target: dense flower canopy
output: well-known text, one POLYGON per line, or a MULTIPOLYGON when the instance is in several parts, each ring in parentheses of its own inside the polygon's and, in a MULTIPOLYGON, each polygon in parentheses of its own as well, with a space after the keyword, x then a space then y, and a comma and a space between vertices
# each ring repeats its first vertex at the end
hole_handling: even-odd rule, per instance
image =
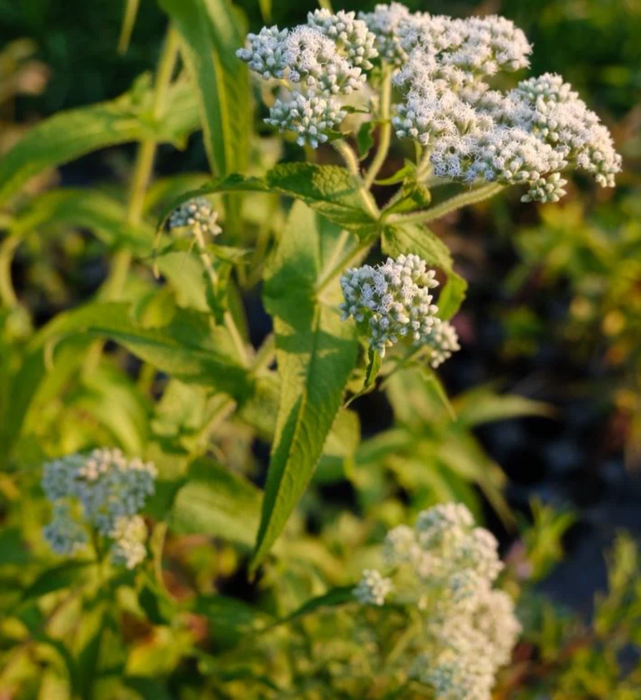
POLYGON ((294 131, 299 144, 315 147, 340 136, 339 127, 348 114, 343 97, 357 91, 366 102, 370 93, 364 89, 370 78, 375 85, 382 68, 392 71, 400 96, 392 120, 398 138, 417 140, 436 177, 468 184, 484 182, 526 186, 523 201, 555 202, 565 193, 562 173, 569 169, 586 171, 602 187, 612 187, 622 164, 608 130, 561 76, 549 74, 522 80, 504 93, 495 88, 497 74, 527 69, 532 48, 523 32, 507 19, 497 16, 460 19, 420 12, 412 13, 400 3, 376 6, 374 12, 356 14, 321 10, 309 14, 307 23, 290 30, 270 27, 248 36, 248 46, 239 50, 237 55, 265 79, 276 79, 288 88, 273 104, 267 122, 283 131, 294 131))
POLYGON ((436 700, 489 700, 497 670, 508 662, 520 631, 520 625, 514 614, 514 604, 506 593, 492 587, 503 566, 498 557, 496 540, 490 532, 475 525, 471 512, 462 504, 450 503, 436 506, 420 513, 414 528, 402 525, 389 531, 384 542, 384 559, 391 572, 388 578, 375 569, 366 569, 354 595, 362 605, 382 606, 388 601, 398 604, 416 606, 423 620, 423 646, 415 659, 411 673, 418 681, 432 686, 436 700))

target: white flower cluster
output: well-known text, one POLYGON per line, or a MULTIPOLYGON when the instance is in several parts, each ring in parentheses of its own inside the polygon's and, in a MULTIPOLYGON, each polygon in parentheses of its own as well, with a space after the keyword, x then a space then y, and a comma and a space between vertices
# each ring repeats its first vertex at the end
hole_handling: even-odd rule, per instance
POLYGON ((411 14, 405 6, 397 2, 393 2, 389 5, 380 4, 375 6, 374 11, 369 13, 359 12, 359 19, 363 20, 375 37, 375 47, 381 59, 394 66, 402 66, 407 59, 407 54, 402 45, 399 28, 411 18, 411 14))
POLYGON ((353 591, 354 595, 361 604, 366 605, 373 605, 380 606, 384 605, 385 599, 393 589, 393 587, 391 579, 383 577, 379 571, 367 569, 363 571, 362 577, 358 585, 353 591))
POLYGON ((210 201, 204 197, 197 197, 189 200, 178 207, 170 214, 169 221, 169 228, 172 229, 186 227, 193 229, 198 229, 198 233, 204 237, 207 235, 214 237, 223 231, 217 223, 218 213, 213 207, 210 201))
POLYGON ((404 339, 418 345, 424 344, 433 327, 438 309, 429 290, 438 286, 434 270, 428 270, 425 262, 415 255, 401 255, 395 260, 388 258, 385 263, 373 267, 368 265, 348 270, 340 279, 345 302, 340 305, 343 321, 351 316, 368 336, 368 342, 384 356, 386 348, 404 339))
POLYGON ((399 526, 388 533, 384 545, 384 558, 393 573, 386 579, 376 570, 367 570, 357 590, 357 598, 362 602, 370 602, 375 593, 368 597, 366 591, 373 589, 380 593, 381 581, 385 581, 385 595, 393 595, 393 602, 418 606, 423 622, 423 636, 420 643, 420 654, 414 659, 409 675, 432 687, 436 700, 489 700, 498 668, 508 663, 520 631, 512 600, 502 591, 493 588, 493 584, 502 568, 497 552, 497 541, 487 530, 477 527, 469 510, 462 504, 437 505, 420 514, 414 528, 399 526))
POLYGON ((436 176, 469 184, 482 181, 524 185, 528 188, 523 201, 556 202, 564 193, 565 180, 559 174, 569 167, 588 172, 600 186, 614 187, 614 177, 621 169, 621 157, 616 153, 610 132, 561 77, 549 74, 521 81, 516 88, 505 93, 491 89, 490 79, 500 71, 514 71, 528 66, 531 47, 523 33, 508 20, 497 16, 463 19, 408 12, 401 4, 378 5, 374 12, 360 15, 376 37, 376 45, 382 57, 398 69, 394 80, 404 96, 392 120, 398 137, 415 139, 425 147, 436 176))
POLYGON ((300 145, 307 143, 316 148, 321 143, 325 142, 346 116, 337 96, 350 94, 364 85, 366 78, 365 72, 372 68, 372 61, 378 54, 374 47, 375 37, 362 20, 355 18, 355 13, 340 11, 334 14, 325 9, 309 12, 307 24, 281 30, 276 27, 265 27, 257 34, 248 34, 247 47, 237 50, 237 56, 265 79, 285 81, 291 93, 286 99, 279 99, 271 109, 267 122, 283 131, 294 131, 298 136, 297 140, 300 145))
POLYGON ((88 540, 86 529, 74 515, 80 511, 85 521, 102 535, 109 537, 112 541, 111 553, 114 560, 132 568, 145 557, 146 525, 137 514, 142 508, 148 496, 154 493, 156 473, 154 465, 138 459, 127 459, 119 449, 102 448, 94 450, 88 455, 72 454, 45 464, 42 485, 48 499, 53 503, 54 513, 51 523, 46 526, 44 533, 53 550, 61 554, 71 554, 82 548, 88 540))
POLYGON ((270 111, 270 117, 264 121, 276 127, 281 131, 292 131, 298 134, 297 143, 302 146, 308 143, 314 148, 328 140, 328 134, 336 129, 348 113, 340 109, 340 102, 335 98, 322 95, 317 95, 312 92, 303 93, 295 92, 289 99, 284 101, 277 99, 270 111))
POLYGON ((114 541, 111 551, 112 560, 116 564, 125 566, 129 569, 132 569, 146 557, 146 551, 147 529, 144 521, 138 514, 131 517, 120 516, 115 523, 114 529, 110 532, 110 536, 114 541))
POLYGON ((446 321, 436 318, 430 331, 425 338, 425 343, 430 346, 431 350, 430 357, 430 365, 435 369, 437 368, 453 355, 452 354, 460 349, 457 332, 453 325, 446 321))

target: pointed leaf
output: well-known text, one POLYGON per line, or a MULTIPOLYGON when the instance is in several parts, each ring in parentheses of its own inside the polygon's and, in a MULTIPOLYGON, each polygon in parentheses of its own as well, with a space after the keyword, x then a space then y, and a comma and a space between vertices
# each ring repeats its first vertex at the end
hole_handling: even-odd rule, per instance
POLYGON ((143 223, 134 226, 126 223, 126 210, 123 203, 97 190, 64 188, 50 191, 33 198, 25 208, 13 220, 11 226, 12 235, 26 235, 36 231, 66 231, 66 227, 76 227, 88 229, 109 246, 124 246, 139 254, 148 254, 153 240, 154 232, 152 227, 143 223))
MULTIPOLYGON (((264 297, 267 310, 274 319, 278 365, 281 382, 280 404, 266 487, 261 520, 252 565, 256 569, 283 529, 291 512, 302 495, 323 451, 323 447, 340 407, 346 383, 356 361, 357 346, 352 325, 342 323, 336 306, 326 306, 316 299, 315 288, 321 265, 321 250, 318 226, 314 212, 298 202, 293 208, 278 248, 267 272, 264 297)), ((338 284, 327 291, 333 305, 337 300, 338 284)))
POLYGON ((225 0, 160 0, 160 4, 170 17, 180 34, 183 57, 194 82, 198 87, 201 116, 205 137, 205 146, 212 171, 222 177, 233 171, 243 171, 247 163, 249 147, 251 108, 248 71, 246 65, 236 57, 235 52, 244 44, 244 33, 232 5, 225 0))
POLYGON ((149 86, 127 93, 114 100, 56 114, 31 128, 15 146, 0 158, 0 205, 21 189, 22 185, 32 177, 47 169, 59 166, 92 151, 112 145, 150 138, 159 142, 182 143, 186 136, 197 128, 198 122, 197 105, 192 87, 182 81, 171 88, 168 95, 166 116, 159 122, 154 122, 151 116, 152 91, 149 86))
POLYGON ((288 623, 307 615, 318 611, 327 607, 336 607, 345 604, 351 603, 355 601, 354 592, 354 586, 343 586, 334 588, 322 595, 313 598, 307 601, 299 608, 282 620, 281 623, 288 623))
POLYGON ((161 225, 174 208, 194 197, 219 192, 277 192, 303 201, 330 221, 348 229, 370 231, 374 223, 370 215, 364 210, 350 174, 346 168, 333 165, 318 165, 310 163, 290 163, 276 166, 262 178, 244 176, 236 174, 210 182, 197 190, 193 190, 182 195, 169 205, 161 218, 161 225))

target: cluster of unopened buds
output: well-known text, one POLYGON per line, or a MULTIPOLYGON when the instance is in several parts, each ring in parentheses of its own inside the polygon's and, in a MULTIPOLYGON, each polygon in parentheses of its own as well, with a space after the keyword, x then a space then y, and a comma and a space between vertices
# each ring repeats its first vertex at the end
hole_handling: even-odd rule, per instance
POLYGON ((205 197, 195 197, 182 204, 171 212, 168 222, 169 229, 187 228, 201 237, 210 236, 215 237, 223 231, 217 222, 218 213, 214 208, 211 202, 205 197))
POLYGON ((133 568, 146 557, 147 529, 144 520, 138 514, 155 488, 156 468, 152 463, 125 457, 119 449, 99 448, 88 454, 74 453, 46 463, 44 467, 42 485, 47 498, 53 505, 53 518, 44 531, 45 537, 54 551, 59 554, 70 555, 82 550, 89 540, 90 529, 109 540, 111 544, 110 554, 114 563, 133 568))
POLYGON ((475 526, 472 514, 464 505, 451 503, 434 507, 420 514, 414 527, 400 526, 388 532, 384 545, 384 559, 389 572, 388 577, 374 569, 366 570, 353 595, 364 605, 384 606, 386 601, 417 608, 422 620, 420 650, 408 674, 431 687, 437 700, 490 700, 497 670, 508 663, 521 628, 515 616, 513 602, 506 593, 493 587, 502 566, 497 553, 497 542, 489 531, 475 526))
POLYGON ((415 347, 426 346, 430 347, 430 363, 436 368, 459 348, 456 332, 451 324, 436 317, 438 308, 430 291, 438 286, 434 270, 428 270, 426 263, 414 254, 387 259, 383 264, 375 266, 366 265, 348 270, 341 278, 340 282, 345 301, 340 306, 343 319, 353 317, 359 328, 367 337, 369 344, 384 356, 387 348, 403 341, 415 347))
POLYGON ((341 101, 344 96, 358 90, 366 103, 369 92, 363 89, 370 74, 379 81, 382 67, 392 72, 401 97, 391 121, 399 138, 411 138, 423 146, 424 161, 438 178, 470 184, 485 182, 526 186, 524 201, 555 202, 565 193, 562 172, 570 168, 586 171, 602 186, 611 187, 622 165, 608 129, 560 76, 551 74, 523 80, 506 93, 495 89, 497 74, 527 69, 532 48, 523 32, 507 19, 495 16, 460 19, 420 12, 412 13, 398 2, 376 6, 373 12, 331 14, 327 9, 308 14, 308 22, 293 29, 263 28, 259 34, 249 34, 247 45, 237 55, 262 77, 288 86, 287 96, 277 100, 267 121, 281 130, 295 131, 299 143, 315 147, 335 136, 347 113, 341 101))

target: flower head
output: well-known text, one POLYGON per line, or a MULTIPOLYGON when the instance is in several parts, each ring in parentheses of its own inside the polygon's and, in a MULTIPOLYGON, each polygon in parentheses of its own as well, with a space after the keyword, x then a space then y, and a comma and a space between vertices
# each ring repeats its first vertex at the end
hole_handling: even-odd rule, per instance
POLYGON ((334 14, 324 8, 308 14, 308 23, 280 31, 277 27, 263 28, 259 34, 248 34, 246 47, 237 50, 237 56, 265 79, 278 79, 289 87, 290 96, 278 99, 272 108, 266 122, 277 127, 282 131, 293 131, 298 135, 297 142, 301 145, 308 144, 314 148, 328 140, 330 133, 336 130, 347 114, 339 99, 361 89, 366 82, 366 72, 372 68, 372 60, 376 58, 375 37, 369 30, 365 22, 356 18, 355 13, 340 11, 334 14))
POLYGON ((371 60, 378 56, 378 52, 375 46, 376 37, 369 29, 367 23, 360 18, 356 20, 354 12, 339 11, 335 14, 326 9, 321 9, 308 13, 308 24, 319 29, 324 34, 335 42, 339 50, 343 51, 350 62, 364 70, 368 70, 372 68, 371 60))
POLYGON ((497 72, 518 70, 528 66, 531 48, 523 33, 508 20, 498 17, 459 19, 418 13, 403 18, 392 30, 406 55, 394 80, 404 95, 392 120, 398 137, 414 139, 426 147, 436 177, 467 183, 482 181, 522 185, 527 188, 522 201, 555 202, 564 194, 566 181, 560 173, 570 167, 589 172, 600 186, 613 187, 615 175, 621 170, 621 158, 616 152, 609 131, 561 77, 551 74, 523 80, 513 89, 505 93, 491 89, 491 79, 497 72))
POLYGON ((475 526, 473 516, 464 505, 451 503, 436 506, 419 514, 414 528, 401 525, 388 532, 384 545, 385 562, 393 569, 387 579, 378 570, 366 570, 355 594, 362 603, 381 605, 389 595, 395 604, 415 605, 423 619, 423 635, 420 652, 409 670, 410 676, 431 687, 435 698, 442 700, 490 700, 497 670, 508 662, 520 631, 511 598, 502 591, 494 589, 493 585, 502 566, 497 554, 497 542, 489 531, 475 526))
POLYGON ((460 349, 458 338, 455 328, 448 322, 437 318, 425 340, 426 344, 430 346, 431 352, 429 361, 432 368, 437 368, 453 355, 452 354, 460 349))
POLYGON ((358 585, 354 590, 354 595, 360 603, 365 605, 369 604, 378 606, 382 606, 393 587, 390 579, 383 577, 379 571, 373 569, 371 570, 364 570, 361 580, 358 585))
POLYGON ((359 13, 359 18, 363 20, 375 37, 375 47, 381 59, 397 67, 403 65, 407 58, 407 54, 402 45, 399 29, 400 25, 410 19, 411 14, 405 6, 397 2, 393 2, 388 5, 380 4, 375 6, 374 12, 364 13, 359 13))
POLYGON ((77 520, 72 517, 68 503, 58 503, 54 505, 52 521, 44 527, 44 535, 52 550, 59 555, 72 555, 83 549, 86 545, 88 540, 87 532, 77 520))
POLYGON ((345 301, 340 307, 344 318, 352 317, 368 336, 369 343, 383 355, 386 348, 404 340, 416 345, 422 344, 431 330, 438 309, 429 290, 438 286, 434 270, 428 270, 425 262, 415 255, 400 255, 395 261, 389 257, 385 263, 374 267, 367 265, 349 270, 342 276, 340 281, 345 301))
POLYGON ((297 92, 292 93, 290 99, 282 101, 278 99, 270 110, 270 116, 265 121, 283 131, 288 130, 297 133, 297 143, 302 146, 308 144, 315 148, 320 144, 328 140, 330 132, 334 131, 346 116, 346 112, 340 109, 340 103, 334 98, 316 94, 310 91, 304 94, 297 92))
POLYGON ((111 532, 110 536, 114 542, 111 548, 111 557, 115 564, 124 565, 128 569, 133 569, 146 557, 146 551, 147 529, 144 521, 139 515, 133 516, 122 516, 117 519, 111 532))
POLYGON ((144 542, 147 538, 144 523, 137 515, 155 489, 156 467, 137 458, 127 459, 119 449, 99 448, 86 455, 72 454, 52 461, 44 465, 42 484, 45 494, 54 506, 54 518, 45 529, 45 536, 55 551, 62 554, 72 554, 87 541, 86 526, 92 527, 100 534, 112 540, 116 560, 128 563, 144 558, 144 542), (82 518, 74 517, 72 508, 81 511, 82 518))
POLYGON ((169 228, 172 229, 184 227, 188 227, 192 229, 197 228, 200 235, 209 235, 213 237, 218 235, 223 231, 217 223, 218 213, 214 209, 210 201, 204 197, 197 197, 189 200, 178 207, 170 214, 169 221, 169 228))

